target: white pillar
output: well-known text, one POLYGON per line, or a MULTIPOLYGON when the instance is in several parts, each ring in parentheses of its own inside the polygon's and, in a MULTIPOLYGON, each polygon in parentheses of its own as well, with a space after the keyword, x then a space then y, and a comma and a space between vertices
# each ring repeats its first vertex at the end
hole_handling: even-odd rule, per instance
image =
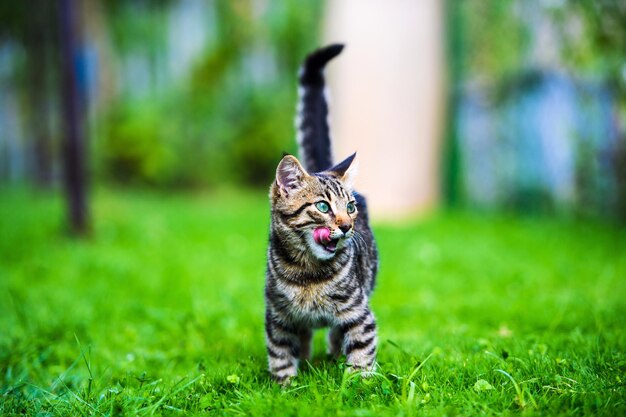
POLYGON ((439 0, 343 0, 327 2, 325 43, 344 42, 346 47, 341 55, 329 65, 327 70, 331 100, 330 107, 335 159, 338 161, 357 150, 360 168, 356 186, 368 199, 372 215, 376 218, 394 219, 406 215, 423 213, 437 206, 440 198, 440 166, 444 111, 444 3, 439 0))

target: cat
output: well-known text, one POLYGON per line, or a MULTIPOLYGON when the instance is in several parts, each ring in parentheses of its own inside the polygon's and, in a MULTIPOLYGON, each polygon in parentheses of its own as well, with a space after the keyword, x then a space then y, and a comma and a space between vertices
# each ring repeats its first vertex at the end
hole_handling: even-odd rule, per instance
POLYGON ((369 224, 365 198, 352 189, 355 172, 354 154, 333 167, 328 121, 328 112, 323 71, 327 63, 342 51, 344 45, 334 44, 315 51, 306 57, 299 73, 299 97, 296 123, 297 127, 300 160, 291 155, 285 155, 278 165, 275 178, 270 188, 271 216, 265 291, 266 310, 265 325, 269 372, 274 380, 286 385, 297 373, 298 361, 310 358, 312 333, 315 328, 329 326, 327 353, 337 358, 342 353, 346 355, 346 364, 353 369, 366 375, 374 371, 377 345, 377 332, 375 319, 369 306, 369 299, 375 283, 378 266, 377 248, 369 224))

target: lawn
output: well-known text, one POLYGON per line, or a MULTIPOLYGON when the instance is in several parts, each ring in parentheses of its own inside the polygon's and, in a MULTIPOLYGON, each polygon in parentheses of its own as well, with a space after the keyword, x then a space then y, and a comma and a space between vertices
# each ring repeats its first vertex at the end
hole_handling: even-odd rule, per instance
POLYGON ((94 228, 89 239, 75 240, 63 234, 63 205, 58 196, 19 189, 2 189, 0 195, 0 415, 80 416, 211 415, 419 416, 444 415, 626 415, 626 334, 626 231, 615 226, 545 218, 459 213, 441 214, 427 219, 374 225, 381 253, 380 275, 372 303, 379 327, 379 371, 367 380, 344 371, 343 363, 325 359, 323 331, 316 335, 314 357, 290 388, 282 389, 268 380, 263 335, 263 286, 269 209, 264 192, 220 192, 177 195, 139 191, 98 190, 93 197, 94 228))

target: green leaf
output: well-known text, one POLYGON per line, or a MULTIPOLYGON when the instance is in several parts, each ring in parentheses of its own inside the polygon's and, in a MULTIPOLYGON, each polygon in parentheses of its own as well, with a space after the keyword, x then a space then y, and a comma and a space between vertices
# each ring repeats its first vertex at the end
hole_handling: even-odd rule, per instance
POLYGON ((483 379, 478 379, 480 380, 477 380, 473 387, 473 389, 477 392, 482 392, 490 390, 494 389, 493 388, 493 386, 487 381, 483 379))

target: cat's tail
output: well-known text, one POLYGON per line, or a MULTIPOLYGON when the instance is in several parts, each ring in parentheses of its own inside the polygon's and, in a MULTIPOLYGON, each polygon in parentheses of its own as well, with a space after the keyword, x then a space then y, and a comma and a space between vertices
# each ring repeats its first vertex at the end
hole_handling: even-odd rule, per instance
POLYGON ((327 63, 341 52, 345 45, 340 44, 333 44, 316 50, 307 56, 299 72, 299 80, 298 101, 296 121, 297 137, 299 147, 300 159, 307 171, 312 172, 319 172, 329 168, 333 165, 328 118, 328 104, 326 99, 324 75, 323 71, 327 63))

